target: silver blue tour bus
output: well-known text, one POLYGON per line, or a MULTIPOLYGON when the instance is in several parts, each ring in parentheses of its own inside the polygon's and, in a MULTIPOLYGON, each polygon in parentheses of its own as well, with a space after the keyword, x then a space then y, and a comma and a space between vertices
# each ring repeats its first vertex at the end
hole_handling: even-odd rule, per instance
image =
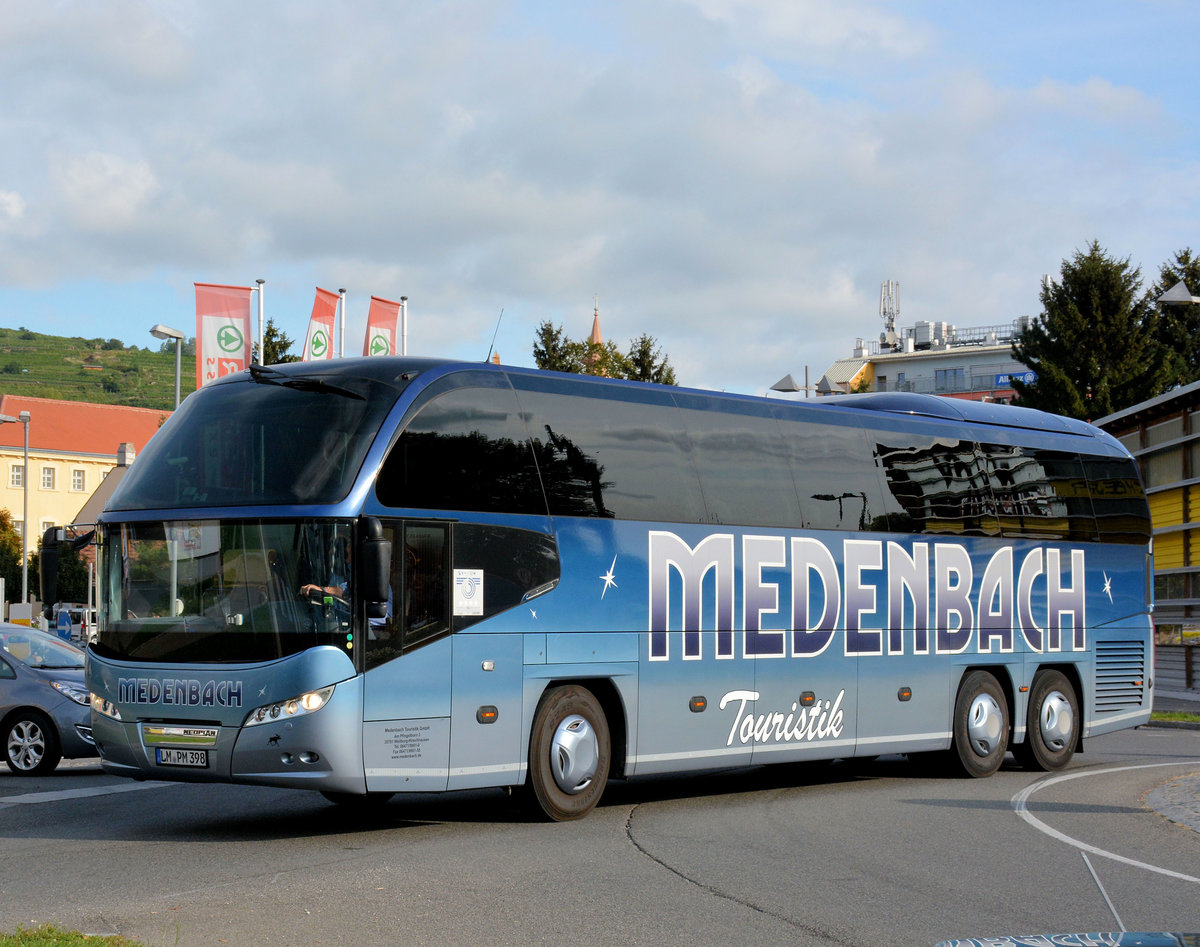
POLYGON ((252 367, 191 394, 138 457, 97 522, 99 634, 87 651, 94 734, 106 771, 136 778, 237 782, 318 790, 337 803, 476 787, 524 787, 551 820, 585 816, 612 778, 810 760, 928 752, 971 776, 991 775, 1010 751, 1024 766, 1061 769, 1088 736, 1145 723, 1151 712, 1150 522, 1136 463, 1112 437, 1085 423, 1024 409, 918 395, 874 394, 799 403, 482 364, 395 357, 252 367))

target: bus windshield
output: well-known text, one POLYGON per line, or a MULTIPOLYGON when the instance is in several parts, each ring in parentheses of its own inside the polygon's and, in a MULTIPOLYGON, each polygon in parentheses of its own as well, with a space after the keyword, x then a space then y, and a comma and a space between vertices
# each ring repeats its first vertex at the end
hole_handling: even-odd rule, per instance
POLYGON ((209 384, 189 398, 155 436, 113 494, 107 509, 132 510, 260 505, 336 503, 345 497, 374 438, 404 384, 360 376, 340 376, 327 380, 316 370, 255 366, 237 381, 209 384))
POLYGON ((96 650, 103 656, 132 661, 226 663, 274 660, 321 644, 346 648, 352 630, 353 602, 350 520, 305 520, 279 521, 172 521, 102 526, 100 566, 103 610, 96 650))

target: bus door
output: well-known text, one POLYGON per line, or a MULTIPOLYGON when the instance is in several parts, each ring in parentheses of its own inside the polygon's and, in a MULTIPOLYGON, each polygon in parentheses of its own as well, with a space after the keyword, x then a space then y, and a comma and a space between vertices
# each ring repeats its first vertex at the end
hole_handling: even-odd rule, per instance
POLYGON ((449 525, 444 523, 407 523, 384 521, 384 534, 392 543, 392 583, 387 617, 369 620, 365 638, 363 757, 368 791, 413 792, 446 790, 448 782, 451 722, 452 647, 448 582, 449 560, 449 525))

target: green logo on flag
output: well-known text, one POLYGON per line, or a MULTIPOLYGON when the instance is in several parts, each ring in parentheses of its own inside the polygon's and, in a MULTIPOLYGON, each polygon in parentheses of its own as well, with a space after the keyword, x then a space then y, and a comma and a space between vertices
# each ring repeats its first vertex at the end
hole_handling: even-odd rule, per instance
POLYGON ((390 345, 388 339, 382 335, 376 335, 371 339, 368 352, 370 356, 382 355, 386 355, 390 353, 390 345))
POLYGON ((225 325, 220 328, 217 333, 216 340, 219 348, 226 353, 237 353, 244 347, 244 339, 243 335, 235 326, 229 325, 225 325))
POLYGON ((325 357, 328 346, 328 340, 326 335, 323 331, 319 330, 313 333, 311 344, 311 353, 314 357, 321 358, 325 357))

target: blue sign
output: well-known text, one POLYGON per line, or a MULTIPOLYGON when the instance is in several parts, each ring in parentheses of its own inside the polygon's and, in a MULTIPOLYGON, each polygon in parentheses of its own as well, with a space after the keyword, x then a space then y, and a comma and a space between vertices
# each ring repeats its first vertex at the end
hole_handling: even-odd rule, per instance
POLYGON ((70 614, 67 609, 61 609, 57 615, 56 630, 59 637, 66 641, 70 641, 72 633, 72 623, 70 614))
POLYGON ((1010 387, 1013 380, 1017 380, 1027 385, 1031 385, 1035 383, 1037 379, 1037 373, 1029 370, 1022 372, 1002 373, 994 375, 994 388, 1010 387))

